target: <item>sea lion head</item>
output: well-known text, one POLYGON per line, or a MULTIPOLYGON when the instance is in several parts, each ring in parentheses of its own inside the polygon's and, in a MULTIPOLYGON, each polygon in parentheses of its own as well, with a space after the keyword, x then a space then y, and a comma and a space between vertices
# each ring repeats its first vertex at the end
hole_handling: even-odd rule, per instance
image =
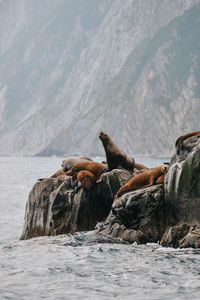
POLYGON ((100 140, 103 142, 103 141, 107 141, 109 138, 109 137, 106 133, 105 134, 102 130, 99 135, 100 140))
POLYGON ((161 172, 164 174, 168 167, 167 165, 163 165, 161 168, 161 172))
POLYGON ((75 166, 75 168, 73 167, 72 169, 67 172, 67 176, 68 175, 72 176, 72 179, 75 180, 77 179, 78 170, 77 170, 75 166))
POLYGON ((81 182, 81 186, 84 187, 82 188, 87 190, 91 189, 96 181, 96 178, 94 174, 86 170, 80 170, 82 171, 78 172, 77 177, 78 181, 81 182))
POLYGON ((64 160, 63 160, 61 165, 64 171, 68 171, 69 170, 73 167, 74 163, 74 161, 78 158, 74 157, 68 157, 64 160))
POLYGON ((63 169, 67 171, 68 170, 69 170, 68 164, 67 164, 66 160, 63 160, 61 166, 63 169))
POLYGON ((73 166, 72 170, 71 168, 72 173, 77 173, 79 170, 79 168, 77 164, 74 166, 73 166))

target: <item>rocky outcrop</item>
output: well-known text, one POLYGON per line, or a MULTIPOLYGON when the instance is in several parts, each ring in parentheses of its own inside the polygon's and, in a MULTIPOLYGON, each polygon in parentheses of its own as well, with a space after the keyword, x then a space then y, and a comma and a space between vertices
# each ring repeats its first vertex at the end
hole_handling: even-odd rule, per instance
POLYGON ((145 188, 132 192, 125 194, 119 198, 114 202, 112 206, 112 210, 106 221, 99 226, 101 234, 109 235, 120 238, 126 241, 133 242, 141 243, 152 242, 157 242, 161 237, 165 230, 165 219, 163 205, 164 207, 164 192, 163 185, 156 185, 151 187, 145 188))
POLYGON ((180 154, 174 154, 171 160, 170 167, 165 177, 165 208, 168 213, 166 217, 167 226, 168 226, 161 242, 164 245, 178 246, 181 247, 191 246, 195 247, 200 246, 200 135, 192 137, 183 142, 183 146, 180 154))
POLYGON ((110 211, 113 200, 113 198, 119 187, 132 177, 132 173, 125 170, 113 170, 113 171, 103 174, 100 179, 91 190, 87 191, 84 190, 78 186, 74 187, 70 176, 60 176, 56 178, 50 178, 37 182, 31 190, 26 206, 25 218, 23 231, 21 239, 26 239, 37 236, 48 235, 55 235, 67 233, 73 233, 77 231, 84 231, 94 229, 97 223, 105 220, 110 211))
POLYGON ((65 176, 60 176, 56 179, 50 178, 37 182, 31 191, 27 202, 24 227, 21 239, 25 239, 40 235, 54 235, 79 231, 92 230, 96 227, 102 236, 108 236, 130 242, 144 243, 151 242, 160 242, 163 246, 184 247, 189 247, 200 248, 200 134, 184 140, 179 154, 175 153, 172 158, 166 174, 164 184, 149 186, 127 193, 118 198, 113 202, 114 196, 119 188, 134 175, 129 171, 116 169, 110 172, 103 174, 100 179, 91 190, 85 191, 79 186, 73 187, 71 177, 65 176))
POLYGON ((115 201, 112 207, 112 211, 105 222, 101 225, 100 232, 132 242, 142 243, 147 242, 156 242, 160 241, 163 246, 184 247, 200 247, 200 134, 184 141, 180 154, 174 154, 171 160, 165 179, 164 185, 154 186, 127 193, 115 201))

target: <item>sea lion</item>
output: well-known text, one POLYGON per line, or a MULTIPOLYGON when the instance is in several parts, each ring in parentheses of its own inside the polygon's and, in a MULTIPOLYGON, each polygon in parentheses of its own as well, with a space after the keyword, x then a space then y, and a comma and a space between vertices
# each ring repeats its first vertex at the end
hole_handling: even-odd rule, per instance
POLYGON ((86 161, 93 161, 92 159, 86 156, 82 156, 78 157, 69 157, 62 161, 62 165, 60 166, 62 166, 64 171, 68 171, 68 170, 72 169, 73 166, 79 162, 86 161))
POLYGON ((68 176, 72 176, 72 180, 74 187, 77 183, 77 174, 79 173, 74 171, 73 173, 72 169, 71 169, 67 171, 66 174, 68 176))
POLYGON ((156 179, 155 184, 160 184, 164 183, 164 175, 165 174, 161 175, 156 179))
POLYGON ((91 189, 94 185, 96 181, 96 176, 92 173, 90 171, 84 170, 82 170, 78 172, 77 176, 77 180, 81 183, 81 187, 86 190, 87 190, 91 189))
POLYGON ((139 163, 135 163, 135 168, 138 170, 149 170, 149 168, 144 165, 139 163))
POLYGON ((71 169, 67 171, 66 174, 66 175, 70 176, 74 176, 73 175, 72 169, 71 169))
POLYGON ((57 178, 59 176, 63 175, 67 175, 65 171, 62 169, 59 170, 50 177, 51 178, 57 178))
POLYGON ((180 154, 180 152, 183 148, 183 142, 188 138, 194 136, 198 134, 200 134, 200 131, 196 131, 194 132, 188 133, 179 137, 176 141, 175 144, 175 146, 177 150, 177 154, 180 154))
POLYGON ((137 175, 136 175, 132 178, 124 185, 119 189, 114 198, 114 200, 125 193, 130 192, 128 191, 133 191, 148 185, 152 185, 156 183, 160 183, 159 181, 157 182, 155 181, 164 174, 167 168, 167 166, 166 165, 162 165, 153 168, 137 175))
POLYGON ((114 169, 121 168, 123 168, 133 172, 135 164, 135 163, 134 159, 126 155, 112 140, 108 135, 103 132, 100 132, 99 137, 103 144, 106 155, 106 161, 108 166, 108 170, 110 171, 114 169))
POLYGON ((84 170, 86 170, 90 172, 94 175, 96 176, 96 180, 98 180, 103 172, 105 165, 97 162, 91 161, 83 161, 81 162, 80 162, 75 165, 74 166, 71 171, 73 177, 77 176, 79 171, 84 170))

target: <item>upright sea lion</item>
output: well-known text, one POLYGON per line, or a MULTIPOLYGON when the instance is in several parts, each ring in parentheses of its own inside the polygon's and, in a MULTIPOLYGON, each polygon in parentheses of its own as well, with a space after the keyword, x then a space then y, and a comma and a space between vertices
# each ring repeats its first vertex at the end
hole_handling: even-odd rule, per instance
POLYGON ((78 172, 77 176, 77 180, 81 183, 81 187, 84 189, 88 190, 91 189, 94 185, 96 181, 96 176, 92 173, 86 170, 82 170, 78 172))
POLYGON ((103 144, 106 155, 106 159, 109 171, 114 170, 112 169, 123 168, 132 171, 134 170, 135 163, 134 159, 126 155, 112 140, 108 135, 101 131, 99 137, 103 144))
POLYGON ((79 162, 86 161, 92 161, 92 159, 86 156, 82 156, 78 157, 69 157, 67 158, 63 161, 61 166, 62 166, 64 171, 68 171, 68 170, 72 169, 73 166, 79 162))
POLYGON ((200 131, 196 131, 194 132, 188 133, 179 137, 176 141, 175 144, 175 146, 177 150, 177 154, 179 154, 183 147, 183 142, 188 138, 194 136, 198 134, 200 134, 200 131))
POLYGON ((94 175, 95 175, 97 181, 99 179, 105 167, 105 165, 97 162, 91 161, 83 161, 78 163, 71 169, 71 172, 73 177, 77 176, 78 172, 82 170, 86 170, 90 172, 94 175))
POLYGON ((161 183, 164 178, 165 177, 160 178, 165 172, 167 168, 167 166, 165 165, 161 165, 134 176, 134 177, 130 179, 127 183, 120 188, 116 194, 114 200, 125 193, 136 190, 143 187, 147 185, 152 185, 156 183, 161 183), (158 180, 158 182, 155 181, 158 180), (159 181, 158 179, 159 177, 159 181))

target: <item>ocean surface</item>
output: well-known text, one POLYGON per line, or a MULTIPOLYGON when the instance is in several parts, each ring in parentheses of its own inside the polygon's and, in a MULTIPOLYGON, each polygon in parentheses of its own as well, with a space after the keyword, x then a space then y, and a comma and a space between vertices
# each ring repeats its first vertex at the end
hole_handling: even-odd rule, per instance
MULTIPOLYGON (((23 241, 18 241, 22 232, 26 201, 30 190, 38 178, 49 177, 61 167, 62 158, 57 157, 45 158, 36 157, 32 158, 0 157, 0 292, 0 299, 82 299, 148 299, 152 300, 161 299, 200 299, 200 250, 164 248, 157 244, 140 245, 123 243, 119 240, 103 239, 94 231, 77 233, 73 235, 65 235, 54 237, 41 237, 23 241)), ((158 165, 167 159, 136 158, 136 161, 151 167, 158 165)))

